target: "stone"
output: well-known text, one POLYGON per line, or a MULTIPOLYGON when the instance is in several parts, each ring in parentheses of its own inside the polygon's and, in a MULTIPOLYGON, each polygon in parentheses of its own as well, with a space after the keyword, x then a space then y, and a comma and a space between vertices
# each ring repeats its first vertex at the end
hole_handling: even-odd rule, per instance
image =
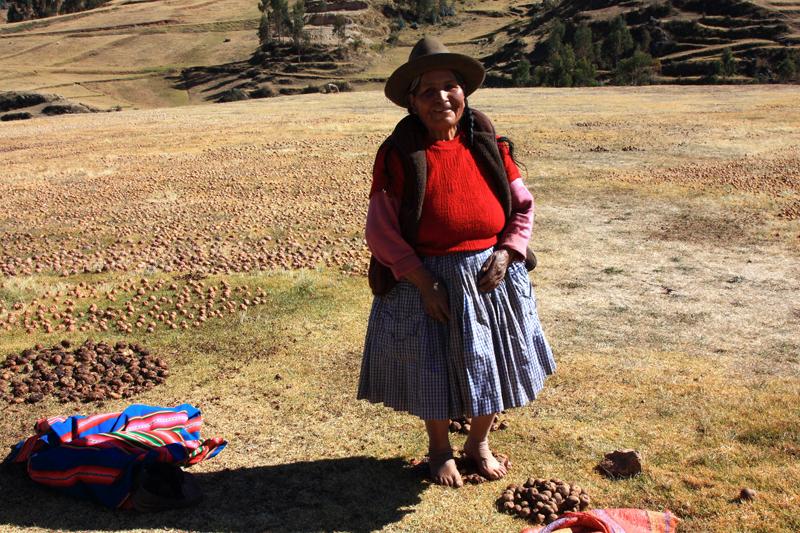
POLYGON ((598 471, 610 478, 627 478, 635 476, 641 473, 642 469, 642 458, 638 451, 630 449, 623 449, 607 453, 602 461, 596 467, 598 471))

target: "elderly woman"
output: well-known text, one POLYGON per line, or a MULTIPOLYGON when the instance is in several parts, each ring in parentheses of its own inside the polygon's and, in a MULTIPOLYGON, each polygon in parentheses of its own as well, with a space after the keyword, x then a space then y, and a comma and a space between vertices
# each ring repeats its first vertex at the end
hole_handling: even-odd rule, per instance
POLYGON ((486 478, 498 479, 506 475, 508 464, 501 464, 489 449, 488 434, 496 413, 529 403, 541 389, 545 379, 556 367, 537 315, 535 297, 524 263, 533 220, 533 199, 523 184, 508 141, 496 136, 490 120, 468 106, 467 97, 479 87, 485 75, 481 64, 468 56, 451 53, 437 40, 425 37, 414 46, 408 62, 399 67, 386 82, 385 95, 394 103, 410 111, 379 150, 375 162, 365 236, 373 254, 369 282, 375 294, 365 342, 358 397, 423 418, 429 439, 429 462, 432 479, 441 485, 462 486, 449 439, 449 418, 472 417, 471 428, 463 449, 486 478))

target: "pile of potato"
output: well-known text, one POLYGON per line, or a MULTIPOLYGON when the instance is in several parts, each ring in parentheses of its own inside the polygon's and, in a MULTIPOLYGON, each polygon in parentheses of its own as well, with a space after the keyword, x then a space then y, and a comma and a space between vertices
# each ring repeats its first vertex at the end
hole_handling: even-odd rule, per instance
POLYGON ((548 524, 556 520, 561 514, 572 511, 585 511, 591 503, 590 497, 586 491, 577 485, 572 485, 559 479, 539 479, 530 478, 521 486, 514 484, 509 485, 498 500, 499 511, 517 515, 536 524, 548 524))
POLYGON ((94 343, 90 339, 72 350, 69 341, 65 340, 50 348, 37 345, 18 354, 10 354, 0 366, 0 401, 14 404, 40 402, 47 396, 53 396, 62 402, 75 401, 98 401, 130 397, 165 381, 169 374, 167 363, 162 359, 154 356, 146 349, 137 344, 118 342, 113 346, 103 342, 94 343))

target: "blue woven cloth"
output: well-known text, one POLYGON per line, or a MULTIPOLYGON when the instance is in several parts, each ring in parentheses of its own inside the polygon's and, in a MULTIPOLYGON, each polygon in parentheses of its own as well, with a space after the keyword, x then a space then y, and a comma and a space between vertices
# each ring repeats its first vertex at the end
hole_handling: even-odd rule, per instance
POLYGON ((92 500, 112 508, 130 508, 130 496, 134 487, 134 477, 139 467, 156 462, 185 466, 189 466, 217 455, 227 444, 222 438, 201 439, 200 430, 203 422, 200 410, 190 404, 168 407, 135 404, 127 407, 124 411, 86 416, 52 417, 39 420, 35 426, 36 434, 18 443, 5 462, 26 464, 28 475, 34 481, 75 497, 92 500))
POLYGON ((438 323, 425 313, 419 292, 410 282, 402 281, 387 295, 374 297, 367 330, 358 393, 358 398, 407 412, 426 420, 485 415, 524 405, 533 400, 542 388, 546 376, 555 372, 555 362, 538 317, 534 292, 522 262, 511 263, 505 280, 493 291, 483 294, 477 287, 479 269, 492 252, 492 248, 482 251, 423 257, 423 265, 442 281, 448 291, 451 319, 448 324, 438 323))

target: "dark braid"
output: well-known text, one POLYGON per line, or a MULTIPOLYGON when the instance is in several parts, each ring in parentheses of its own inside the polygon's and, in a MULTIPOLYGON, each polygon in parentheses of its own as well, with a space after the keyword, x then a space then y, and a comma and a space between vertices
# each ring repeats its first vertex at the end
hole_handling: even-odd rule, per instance
POLYGON ((461 120, 460 127, 466 134, 467 138, 467 144, 469 147, 473 147, 474 135, 474 115, 465 98, 465 107, 463 115, 461 120))
POLYGON ((497 139, 498 143, 504 143, 508 145, 509 150, 509 154, 513 162, 519 167, 523 168, 527 175, 527 169, 526 165, 516 158, 515 153, 515 149, 514 144, 508 137, 502 136, 497 139))

